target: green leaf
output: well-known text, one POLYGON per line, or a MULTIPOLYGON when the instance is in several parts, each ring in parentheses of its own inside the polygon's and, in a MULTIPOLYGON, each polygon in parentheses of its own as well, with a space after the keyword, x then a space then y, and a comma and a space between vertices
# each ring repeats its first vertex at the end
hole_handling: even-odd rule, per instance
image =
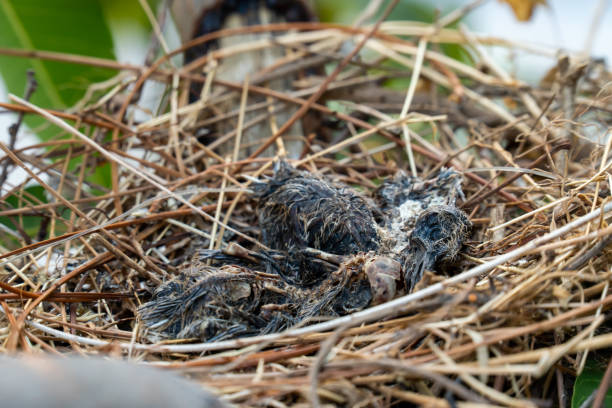
MULTIPOLYGON (((604 374, 604 369, 598 366, 598 364, 593 360, 588 360, 583 371, 576 379, 574 387, 571 405, 572 408, 578 408, 599 386, 604 374)), ((607 390, 603 406, 608 407, 612 407, 612 388, 607 390)))
MULTIPOLYGON (((104 58, 114 59, 113 41, 100 4, 100 0, 56 0, 52 1, 38 0, 1 0, 0 5, 0 47, 18 49, 51 51, 104 58)), ((91 83, 103 81, 115 75, 115 71, 91 66, 36 59, 30 59, 0 55, 0 72, 9 92, 21 96, 25 89, 27 69, 34 69, 39 86, 32 98, 33 103, 44 108, 61 109, 72 105, 82 97, 86 89, 91 83)), ((44 140, 57 133, 57 129, 47 127, 37 130, 37 134, 44 140)), ((29 114, 26 118, 26 124, 32 129, 45 122, 40 118, 29 114)))
MULTIPOLYGON (((422 0, 405 0, 398 3, 394 8, 387 20, 390 21, 418 21, 428 23, 433 23, 436 15, 443 16, 450 11, 459 7, 460 3, 456 1, 436 2, 438 3, 422 0)), ((341 22, 346 24, 350 24, 367 8, 369 0, 314 0, 315 8, 321 20, 325 22, 341 22)), ((465 48, 458 44, 439 44, 440 50, 446 55, 467 64, 473 64, 472 58, 465 48)), ((370 22, 376 21, 380 17, 387 3, 378 9, 377 15, 371 18, 370 22)), ((448 27, 456 27, 458 23, 454 23, 448 27)), ((408 78, 403 82, 409 82, 408 78)))
MULTIPOLYGON (((346 24, 351 24, 368 6, 369 0, 315 0, 315 8, 318 15, 322 21, 339 22, 346 24)), ((432 21, 435 6, 425 1, 412 0, 399 2, 393 10, 388 19, 390 21, 395 20, 432 21)), ((387 4, 379 8, 377 14, 369 20, 374 21, 380 17, 387 4)), ((452 5, 446 8, 451 8, 452 5)))
MULTIPOLYGON (((2 210, 9 209, 22 208, 28 205, 36 205, 48 202, 44 189, 39 185, 26 187, 24 195, 10 195, 3 203, 2 210)), ((28 236, 34 237, 40 226, 41 217, 35 216, 15 216, 9 217, 1 216, 0 223, 15 231, 18 229, 14 226, 18 223, 28 236)), ((18 243, 7 234, 0 239, 0 244, 10 248, 12 243, 16 248, 18 243)))

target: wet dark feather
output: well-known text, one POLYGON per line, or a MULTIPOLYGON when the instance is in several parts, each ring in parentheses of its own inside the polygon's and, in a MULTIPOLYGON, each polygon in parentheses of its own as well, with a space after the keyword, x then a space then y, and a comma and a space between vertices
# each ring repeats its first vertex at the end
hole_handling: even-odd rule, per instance
POLYGON ((380 238, 372 212, 365 199, 347 187, 335 186, 324 180, 316 178, 305 172, 299 171, 280 161, 273 179, 255 186, 255 195, 258 199, 258 211, 263 243, 273 249, 284 250, 307 247, 324 250, 333 254, 348 255, 360 252, 375 251, 378 247, 380 238))
POLYGON ((215 340, 276 332, 292 326, 312 317, 345 315, 388 300, 414 287, 425 271, 435 269, 440 262, 453 261, 469 234, 470 223, 466 215, 455 206, 455 201, 462 196, 460 174, 444 168, 437 177, 426 181, 400 173, 384 182, 373 197, 382 214, 378 223, 373 215, 374 209, 368 200, 348 187, 319 178, 279 161, 273 177, 254 186, 262 242, 272 250, 251 251, 233 244, 222 250, 201 250, 176 278, 158 288, 150 301, 139 309, 140 317, 153 336, 215 340))

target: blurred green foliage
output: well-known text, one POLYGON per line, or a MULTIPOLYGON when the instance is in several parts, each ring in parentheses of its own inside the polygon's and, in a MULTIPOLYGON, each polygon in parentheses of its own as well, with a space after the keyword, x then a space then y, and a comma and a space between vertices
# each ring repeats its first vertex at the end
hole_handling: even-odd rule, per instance
MULTIPOLYGON (((137 26, 151 28, 139 2, 118 0, 0 0, 0 47, 19 50, 48 51, 115 60, 115 37, 119 26, 137 26)), ((64 109, 72 106, 83 97, 88 87, 93 83, 104 81, 116 75, 116 71, 90 65, 60 62, 44 59, 0 55, 0 74, 9 93, 22 96, 26 86, 26 71, 30 69, 34 71, 38 86, 30 101, 40 107, 52 109, 64 109)), ((27 126, 21 127, 20 134, 30 131, 43 140, 48 140, 62 134, 60 130, 36 115, 26 115, 24 121, 27 126)), ((110 166, 107 164, 88 169, 85 180, 106 189, 111 184, 110 166)), ((40 223, 40 217, 24 217, 20 222, 28 233, 40 223)), ((32 186, 27 188, 43 203, 47 200, 40 186, 32 186)), ((23 206, 27 204, 13 196, 4 202, 5 207, 23 206)), ((68 168, 73 175, 79 167, 82 157, 71 158, 68 168)), ((5 217, 1 222, 14 230, 14 225, 5 217)), ((88 192, 100 195, 101 190, 93 188, 88 192)), ((55 146, 65 149, 69 146, 55 146)), ((6 95, 0 98, 6 100, 6 95)))
MULTIPOLYGON (((601 365, 594 359, 589 359, 586 364, 584 369, 581 374, 577 377, 575 382, 571 404, 571 408, 577 408, 581 407, 583 403, 599 386, 602 380, 605 370, 605 365, 601 365)), ((605 407, 612 407, 612 388, 609 388, 606 394, 603 405, 605 407)))
MULTIPOLYGON (((367 7, 370 2, 369 0, 315 0, 316 13, 322 22, 336 22, 346 24, 351 24, 367 7)), ((405 0, 400 0, 391 13, 388 20, 406 20, 428 22, 434 21, 435 10, 430 3, 425 1, 405 0)), ((374 21, 380 18, 389 1, 385 1, 376 14, 372 19, 374 21)), ((448 1, 449 5, 455 4, 453 1, 448 1)))
MULTIPOLYGON (((460 4, 455 1, 446 1, 442 9, 438 9, 431 2, 415 0, 400 0, 391 13, 387 20, 414 21, 428 23, 433 23, 436 19, 457 8, 460 4)), ((315 6, 318 17, 324 22, 337 22, 351 25, 368 6, 370 0, 315 0, 315 6)), ((439 49, 443 54, 467 64, 471 64, 472 60, 468 52, 461 45, 453 44, 429 44, 430 48, 434 47, 439 49)), ((404 90, 409 86, 409 77, 395 78, 386 81, 385 85, 393 89, 404 90)), ((385 1, 376 14, 369 20, 373 22, 380 18, 389 1, 385 1)), ((406 70, 403 66, 392 61, 387 61, 382 65, 389 68, 406 70)), ((449 27, 457 27, 456 23, 449 27)))
MULTIPOLYGON (((114 59, 113 40, 107 24, 99 1, 59 0, 50 1, 28 0, 2 0, 0 4, 0 47, 27 50, 53 51, 86 56, 114 59)), ((39 86, 32 98, 33 103, 46 108, 61 109, 71 106, 80 99, 89 84, 110 78, 115 72, 111 70, 91 66, 38 59, 28 59, 1 55, 0 60, 0 71, 9 92, 22 96, 25 86, 27 69, 34 69, 39 86)), ((30 114, 25 120, 32 129, 43 121, 30 114)), ((38 134, 43 138, 49 133, 42 132, 38 134)))
MULTIPOLYGON (((20 208, 30 205, 36 205, 47 202, 44 189, 40 186, 36 185, 25 188, 23 196, 12 195, 5 199, 0 207, 1 210, 20 208)), ((15 231, 19 230, 15 224, 19 225, 26 234, 31 237, 36 235, 40 227, 41 217, 35 216, 13 216, 9 217, 3 216, 0 219, 0 223, 15 231)), ((0 242, 3 245, 8 246, 9 242, 15 245, 19 244, 14 237, 6 234, 0 242)))

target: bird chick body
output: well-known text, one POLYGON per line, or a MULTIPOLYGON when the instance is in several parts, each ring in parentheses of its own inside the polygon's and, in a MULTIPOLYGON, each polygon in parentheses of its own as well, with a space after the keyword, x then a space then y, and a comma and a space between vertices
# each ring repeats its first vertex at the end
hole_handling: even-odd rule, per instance
POLYGON ((456 199, 462 196, 460 174, 443 168, 438 177, 428 180, 423 180, 400 173, 384 182, 370 201, 349 187, 328 181, 278 161, 272 178, 254 185, 261 239, 271 250, 251 251, 231 244, 226 250, 202 250, 184 267, 181 275, 158 288, 150 302, 141 307, 140 314, 145 326, 171 337, 194 337, 210 340, 276 332, 315 316, 344 315, 390 300, 405 289, 410 291, 421 278, 424 271, 434 269, 439 261, 452 260, 469 234, 470 224, 466 215, 455 206, 456 199), (378 224, 373 214, 376 204, 383 216, 378 224))
POLYGON ((267 182, 255 187, 258 204, 259 221, 263 243, 276 250, 287 250, 294 247, 301 248, 308 247, 323 250, 329 253, 340 255, 351 255, 360 252, 374 251, 378 249, 380 238, 377 225, 370 207, 364 198, 348 187, 334 185, 329 182, 293 168, 284 161, 279 161, 277 166, 274 177, 267 182))

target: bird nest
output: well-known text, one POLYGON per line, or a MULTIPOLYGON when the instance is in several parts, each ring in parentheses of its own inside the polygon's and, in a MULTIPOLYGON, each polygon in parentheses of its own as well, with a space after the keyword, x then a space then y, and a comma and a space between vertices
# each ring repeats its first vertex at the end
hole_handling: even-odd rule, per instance
MULTIPOLYGON (((608 74, 601 62, 561 56, 545 80, 533 87, 513 78, 489 58, 485 45, 527 49, 519 44, 435 25, 401 21, 360 28, 314 23, 281 23, 207 33, 145 67, 57 54, 37 56, 114 68, 121 72, 112 85, 100 86, 72 112, 47 111, 14 96, 11 111, 43 116, 58 131, 56 139, 17 150, 4 147, 3 167, 20 167, 28 175, 20 185, 5 187, 0 215, 6 223, 2 252, 1 334, 5 351, 111 354, 186 373, 234 404, 249 406, 327 405, 390 406, 402 401, 429 406, 492 404, 508 406, 550 406, 568 393, 588 359, 607 360, 612 338, 606 318, 610 303, 610 136, 605 134, 612 121, 608 74), (285 57, 238 82, 225 79, 222 61, 249 53, 273 51, 285 57), (210 48, 179 69, 169 63, 169 57, 209 42, 244 34, 268 35, 238 44, 210 48), (139 95, 150 82, 167 87, 157 113, 143 112, 139 95), (456 44, 471 56, 468 64, 439 53, 439 44, 456 44), (94 169, 110 167, 109 186, 92 182, 94 169), (32 183, 43 188, 44 196, 32 194, 32 183), (399 90, 388 84, 394 81, 408 85, 399 90)), ((552 56, 556 50, 538 50, 552 56)))

